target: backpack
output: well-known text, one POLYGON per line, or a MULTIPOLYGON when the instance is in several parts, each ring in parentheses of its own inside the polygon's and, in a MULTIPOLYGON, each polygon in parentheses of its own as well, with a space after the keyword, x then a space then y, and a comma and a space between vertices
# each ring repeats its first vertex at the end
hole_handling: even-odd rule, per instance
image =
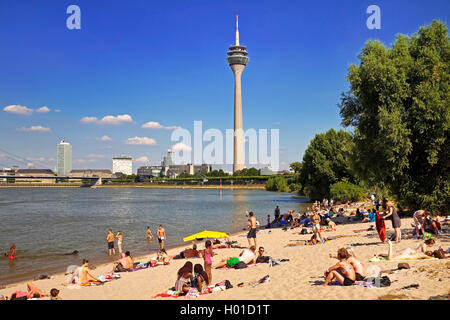
POLYGON ((307 234, 308 232, 306 228, 302 228, 302 229, 300 233, 300 234, 304 235, 302 234, 307 234))
POLYGON ((383 276, 382 278, 381 276, 380 282, 380 286, 383 287, 387 287, 391 285, 391 282, 388 276, 383 276))
POLYGON ((242 261, 240 261, 233 267, 236 269, 241 269, 246 268, 248 267, 246 263, 242 261))
POLYGON ((261 256, 256 259, 256 263, 268 263, 271 258, 272 257, 266 256, 261 256))

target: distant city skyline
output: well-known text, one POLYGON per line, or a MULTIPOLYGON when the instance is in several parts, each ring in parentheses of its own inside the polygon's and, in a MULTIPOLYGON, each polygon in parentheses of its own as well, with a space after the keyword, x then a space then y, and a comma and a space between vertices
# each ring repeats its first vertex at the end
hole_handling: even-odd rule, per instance
MULTIPOLYGON (((378 39, 386 45, 392 44, 397 33, 411 34, 436 18, 448 23, 450 9, 448 1, 433 0, 433 6, 411 1, 348 1, 340 3, 331 0, 314 3, 286 2, 282 6, 272 1, 245 2, 240 1, 160 2, 137 0, 130 2, 116 3, 104 0, 92 1, 76 0, 82 15, 81 30, 68 30, 66 26, 66 9, 72 1, 21 1, 5 0, 0 3, 0 35, 3 44, 0 55, 0 127, 0 167, 18 165, 25 169, 30 162, 38 168, 56 168, 55 146, 63 137, 73 145, 73 169, 111 168, 111 157, 123 154, 133 156, 133 172, 141 165, 159 165, 167 150, 178 144, 170 140, 171 130, 182 127, 192 131, 194 120, 202 120, 205 128, 217 128, 222 131, 233 127, 233 79, 223 53, 235 40, 235 15, 240 17, 241 44, 251 48, 252 61, 246 68, 242 81, 244 128, 280 128, 280 169, 287 169, 292 161, 301 161, 306 147, 315 134, 334 128, 341 128, 338 107, 341 93, 349 89, 345 78, 350 64, 358 62, 357 56, 367 40, 378 39), (381 30, 366 28, 367 6, 375 4, 381 8, 381 30)), ((232 166, 224 166, 224 170, 231 171, 232 166)))

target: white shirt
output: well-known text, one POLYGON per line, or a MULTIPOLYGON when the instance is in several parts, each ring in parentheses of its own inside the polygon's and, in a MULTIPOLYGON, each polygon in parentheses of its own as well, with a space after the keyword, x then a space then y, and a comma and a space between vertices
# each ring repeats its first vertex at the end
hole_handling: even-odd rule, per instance
POLYGON ((247 261, 255 258, 255 257, 254 253, 250 250, 245 248, 241 256, 238 258, 240 262, 241 261, 245 262, 247 261))

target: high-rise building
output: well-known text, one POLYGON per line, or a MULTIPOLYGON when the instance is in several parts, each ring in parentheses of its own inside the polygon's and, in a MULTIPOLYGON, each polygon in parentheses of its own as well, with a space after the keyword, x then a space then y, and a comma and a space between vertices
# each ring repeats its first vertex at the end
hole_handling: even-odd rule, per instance
POLYGON ((238 15, 236 18, 236 41, 235 45, 229 47, 227 61, 231 68, 234 74, 235 89, 234 92, 234 148, 233 171, 234 172, 244 169, 244 157, 245 153, 244 144, 244 135, 243 128, 242 107, 241 82, 241 76, 244 69, 249 60, 245 46, 241 46, 239 42, 238 15))
POLYGON ((170 166, 174 165, 174 161, 173 157, 174 153, 171 149, 169 149, 167 155, 168 156, 164 156, 161 164, 163 167, 166 166, 170 166))
POLYGON ((112 170, 113 174, 120 173, 128 175, 132 175, 132 157, 128 156, 118 156, 112 158, 112 170))
POLYGON ((69 143, 62 140, 57 146, 57 172, 58 176, 68 176, 70 172, 72 169, 72 147, 69 143))

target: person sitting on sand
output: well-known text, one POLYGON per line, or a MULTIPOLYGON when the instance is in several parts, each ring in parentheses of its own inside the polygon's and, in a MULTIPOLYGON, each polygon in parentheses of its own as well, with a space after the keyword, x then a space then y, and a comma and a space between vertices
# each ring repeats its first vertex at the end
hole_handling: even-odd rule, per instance
POLYGON ((89 272, 89 262, 87 259, 83 259, 81 268, 80 266, 78 270, 78 272, 79 280, 81 284, 82 285, 86 285, 93 281, 94 282, 101 282, 89 272), (92 280, 90 280, 89 281, 88 276, 92 278, 92 280))
POLYGON ((191 286, 191 282, 193 278, 192 272, 193 270, 193 266, 192 262, 188 261, 178 270, 177 275, 177 279, 175 285, 175 291, 179 291, 180 292, 180 296, 184 295, 188 292, 191 286))
MULTIPOLYGON (((346 260, 353 268, 355 272, 355 277, 356 281, 363 281, 366 277, 366 272, 363 263, 358 259, 356 257, 353 251, 353 249, 349 248, 348 249, 342 248, 345 250, 342 250, 343 254, 347 255, 348 257, 346 260)), ((336 256, 332 256, 332 254, 329 254, 330 258, 334 258, 338 259, 338 257, 336 256)))
POLYGON ((114 261, 113 266, 113 272, 124 272, 129 270, 133 268, 133 264, 134 262, 130 255, 130 253, 129 251, 125 251, 127 252, 121 254, 121 258, 118 260, 114 261))
POLYGON ((336 231, 336 224, 329 218, 326 219, 327 223, 327 229, 332 231, 336 231))
MULTIPOLYGON (((430 259, 434 257, 430 256, 426 254, 427 253, 420 251, 423 250, 422 245, 416 250, 414 250, 410 248, 406 248, 401 251, 397 254, 394 254, 391 241, 388 241, 388 252, 382 252, 375 255, 377 257, 385 257, 389 259, 387 260, 403 260, 426 259, 430 259)), ((429 243, 425 245, 431 247, 434 243, 435 242, 427 242, 429 243)))
POLYGON ((10 246, 10 249, 8 253, 7 251, 4 255, 8 257, 9 261, 10 260, 16 259, 16 247, 14 243, 13 242, 10 246))
POLYGON ((337 259, 340 261, 328 269, 325 273, 326 279, 322 286, 326 286, 332 281, 337 280, 341 284, 345 286, 350 286, 355 283, 356 277, 355 271, 351 264, 346 260, 349 258, 349 254, 345 248, 340 248, 337 253, 337 259))
POLYGON ((201 255, 200 253, 197 249, 197 245, 195 244, 194 243, 192 248, 187 248, 179 253, 178 255, 173 256, 169 256, 169 259, 180 259, 189 258, 200 257, 201 255))
POLYGON ((62 300, 62 298, 58 296, 58 295, 60 291, 58 289, 54 288, 50 290, 50 300, 62 300))
POLYGON ((169 264, 170 257, 168 255, 165 249, 164 248, 159 250, 158 249, 156 260, 157 260, 157 264, 161 265, 164 264, 169 264))
POLYGON ((256 246, 252 246, 248 249, 244 249, 239 255, 239 257, 230 257, 226 259, 224 259, 216 265, 213 267, 216 269, 221 268, 227 266, 231 268, 241 261, 247 264, 251 263, 256 264, 256 254, 255 256, 256 246))
POLYGON ((209 281, 207 273, 204 270, 201 264, 196 264, 194 267, 194 277, 192 282, 193 286, 197 288, 200 293, 206 292, 207 291, 207 287, 210 281, 209 281))

